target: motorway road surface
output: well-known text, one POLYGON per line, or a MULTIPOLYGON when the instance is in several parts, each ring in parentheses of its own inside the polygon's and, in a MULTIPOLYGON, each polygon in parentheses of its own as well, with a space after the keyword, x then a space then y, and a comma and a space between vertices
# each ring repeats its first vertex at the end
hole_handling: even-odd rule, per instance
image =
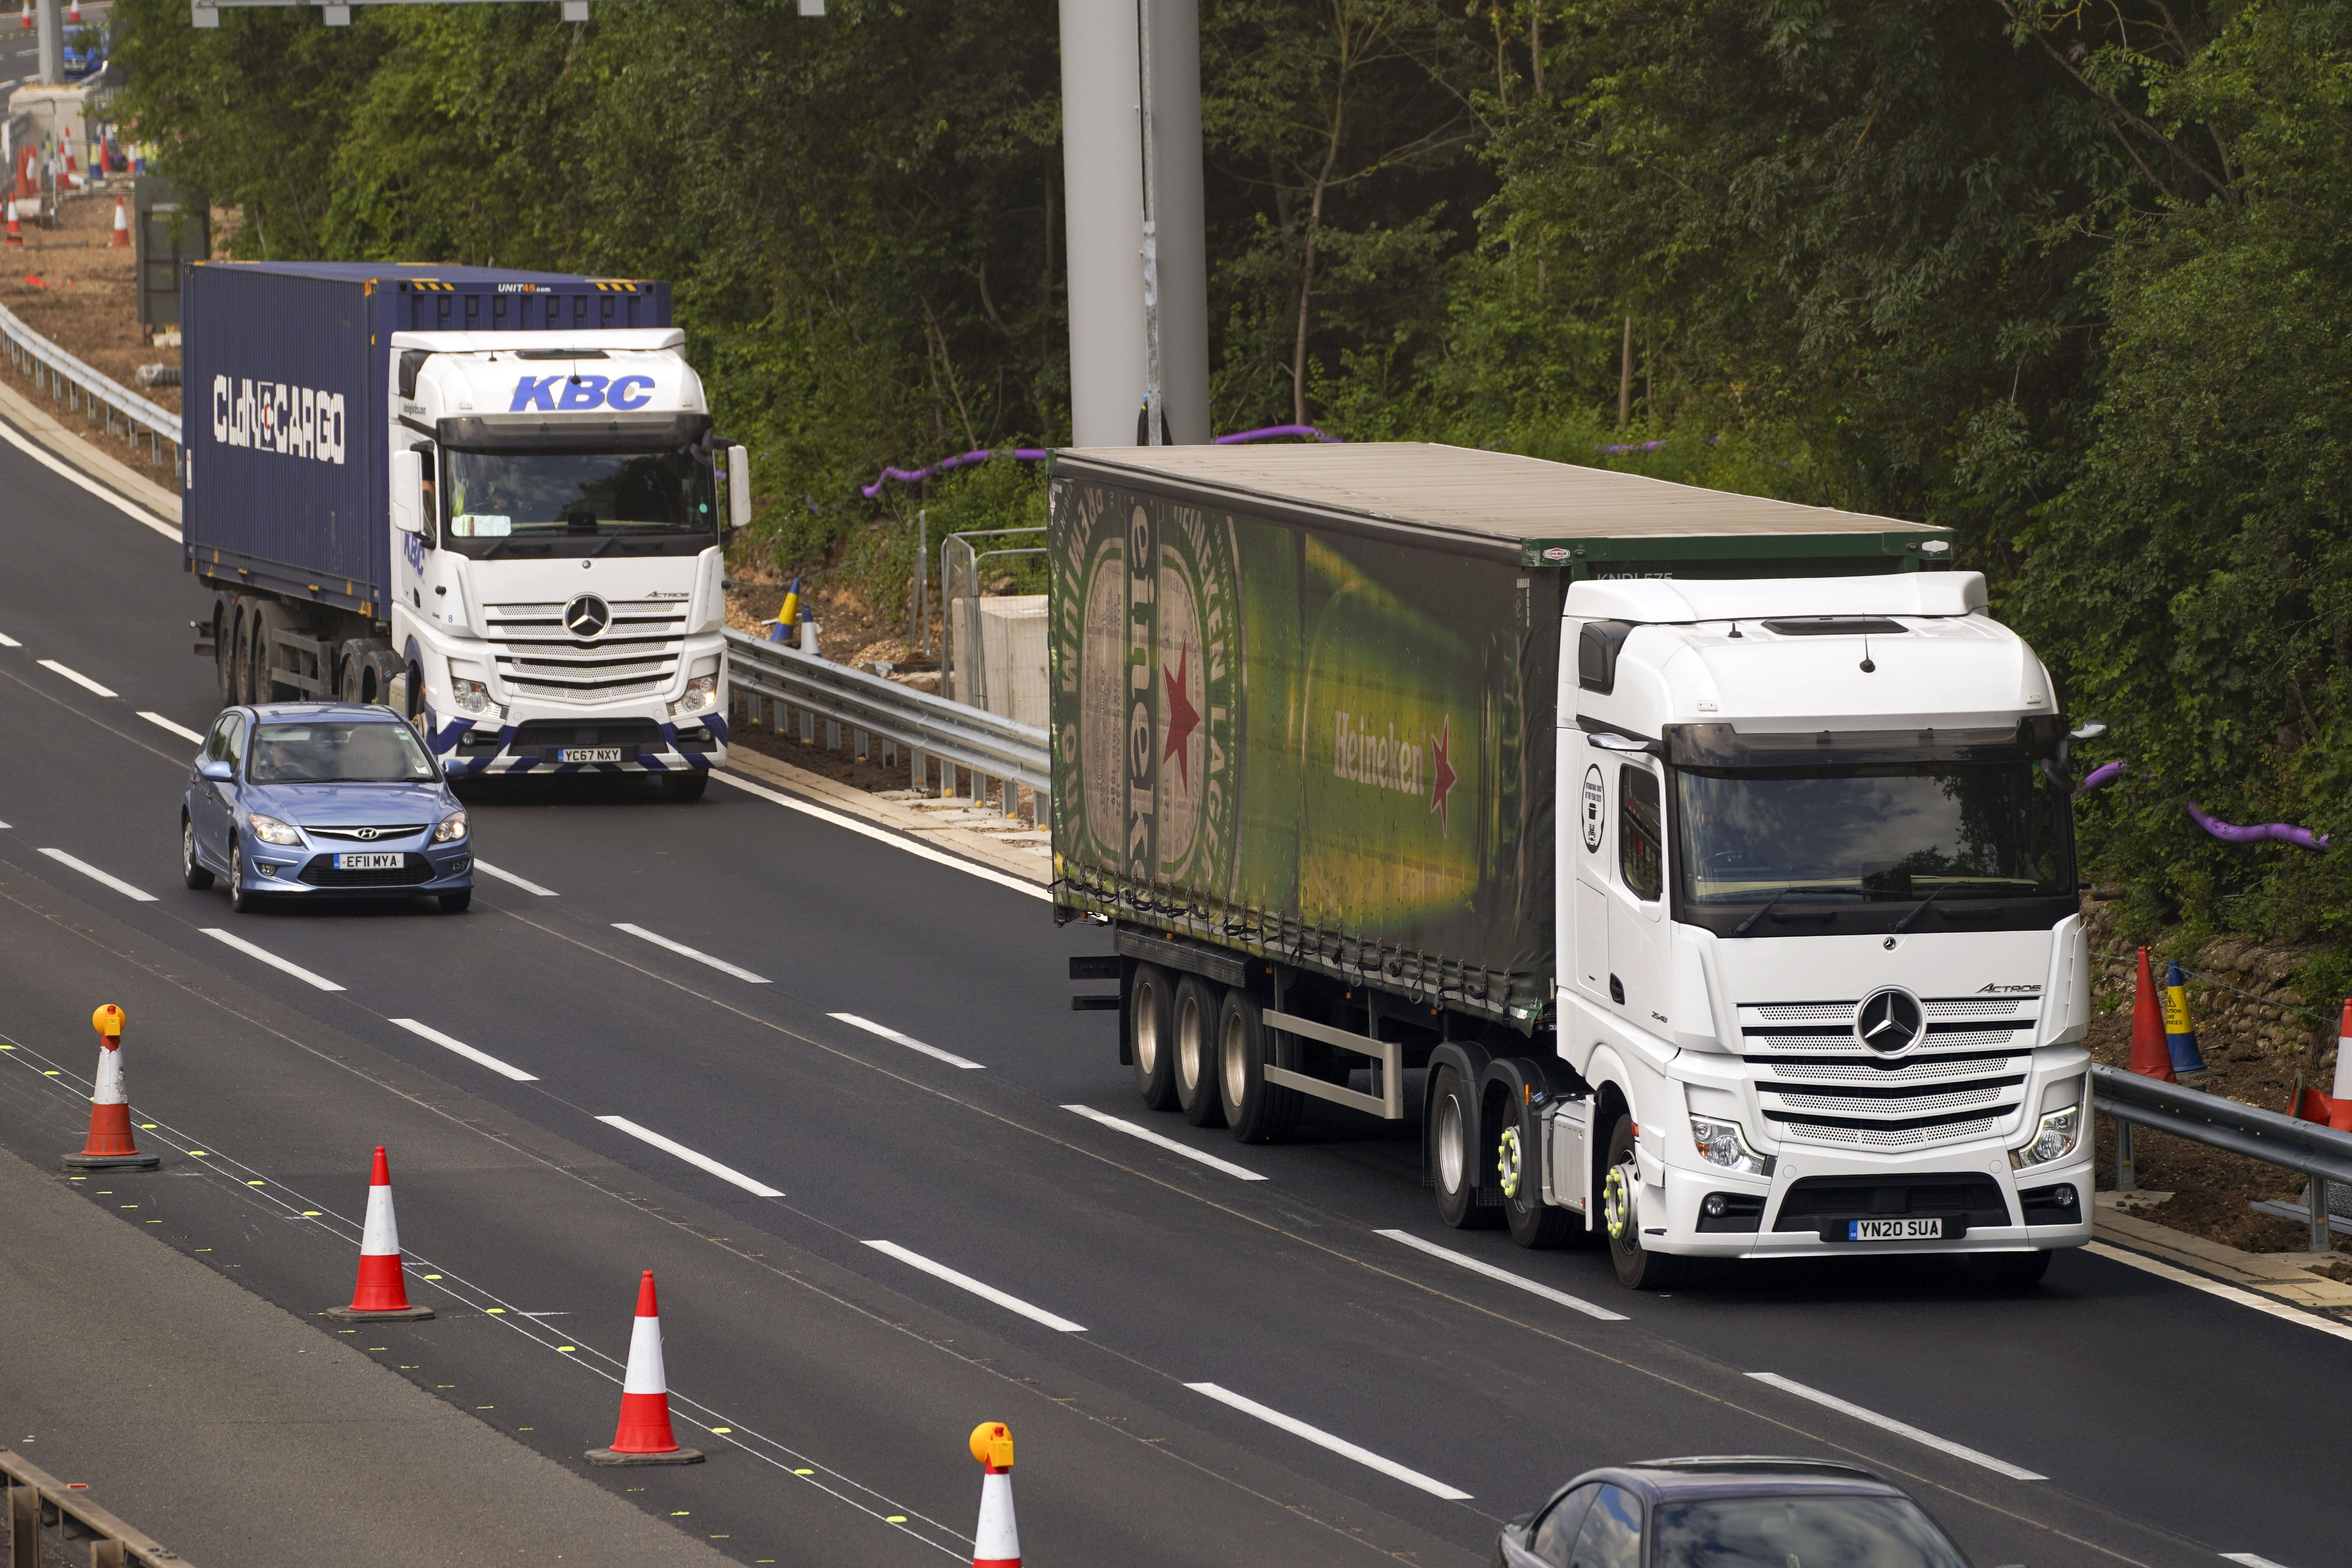
POLYGON ((1012 1426, 1024 1554, 1035 1564, 1479 1563, 1501 1522, 1583 1467, 1667 1453, 1780 1452, 1859 1460, 1908 1487, 1983 1564, 2339 1563, 2352 1510, 2342 1470, 2347 1336, 2231 1302, 2105 1257, 2070 1254, 2026 1297, 1986 1295, 1939 1264, 1895 1259, 1716 1270, 1669 1296, 1622 1292, 1600 1251, 1519 1252, 1500 1232, 1447 1232, 1418 1179, 1415 1137, 1334 1110, 1291 1147, 1250 1148, 1138 1106, 1107 1015, 1070 1013, 1065 955, 1108 949, 1098 927, 1054 928, 1044 900, 843 830, 722 782, 696 805, 544 784, 472 798, 478 853, 540 890, 485 876, 469 914, 369 905, 243 916, 179 882, 176 816, 193 743, 216 708, 210 662, 191 655, 187 623, 208 606, 173 543, 9 445, 0 447, 0 1144, 44 1165, 79 1142, 94 1057, 90 1008, 123 1005, 131 1096, 164 1170, 74 1184, 104 1211, 306 1319, 349 1297, 370 1150, 389 1144, 414 1292, 439 1319, 373 1329, 363 1348, 404 1376, 742 1561, 856 1564, 969 1562, 978 1475, 963 1438, 982 1419, 1012 1426), (692 1469, 593 1471, 580 1452, 609 1440, 637 1270, 657 1269, 681 1438, 714 1456, 692 1469))

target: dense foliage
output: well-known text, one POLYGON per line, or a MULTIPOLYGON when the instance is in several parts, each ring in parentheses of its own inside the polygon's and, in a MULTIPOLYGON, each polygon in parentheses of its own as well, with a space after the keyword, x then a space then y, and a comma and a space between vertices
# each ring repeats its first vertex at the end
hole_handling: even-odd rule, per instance
MULTIPOLYGON (((2180 808, 2352 831, 2352 551, 2343 529, 2352 345, 2352 11, 2331 0, 1202 0, 1215 426, 1307 421, 1351 437, 1412 437, 1491 445, 1948 523, 2060 676, 2074 712, 2106 719, 2133 771, 2084 811, 2094 866, 2132 892, 2132 918, 2336 944, 2348 918, 2344 856, 2215 843, 2180 808)), ((669 277, 724 421, 760 452, 763 530, 796 561, 904 501, 857 495, 881 464, 1057 437, 1066 427, 1055 7, 1037 0, 833 0, 820 21, 784 0, 609 2, 584 28, 543 5, 364 7, 346 30, 299 10, 234 10, 199 34, 177 0, 120 0, 127 107, 164 168, 239 214, 242 254, 437 258, 669 277)), ((928 502, 966 522, 1034 514, 1035 479, 1001 467, 930 487, 928 502)))

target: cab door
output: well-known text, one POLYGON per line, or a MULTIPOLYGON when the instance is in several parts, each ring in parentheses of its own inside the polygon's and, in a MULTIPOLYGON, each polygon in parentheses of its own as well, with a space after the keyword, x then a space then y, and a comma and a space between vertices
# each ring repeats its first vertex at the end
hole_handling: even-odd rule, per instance
MULTIPOLYGON (((236 795, 236 782, 206 780, 198 774, 190 794, 190 819, 202 857, 215 868, 226 868, 236 795)), ((245 714, 233 710, 220 716, 209 733, 199 762, 226 762, 234 768, 240 765, 245 714)))
POLYGON ((1608 999, 1624 1016, 1646 1028, 1662 1031, 1668 1025, 1667 951, 1665 911, 1666 856, 1664 777, 1649 757, 1619 753, 1610 758, 1610 805, 1613 826, 1607 910, 1608 999))
POLYGON ((1609 995, 1609 858, 1612 844, 1608 772, 1612 760, 1591 747, 1581 730, 1564 728, 1559 731, 1557 774, 1568 797, 1560 803, 1555 884, 1568 907, 1557 911, 1555 930, 1569 938, 1569 951, 1563 955, 1562 980, 1590 999, 1605 1002, 1609 995))

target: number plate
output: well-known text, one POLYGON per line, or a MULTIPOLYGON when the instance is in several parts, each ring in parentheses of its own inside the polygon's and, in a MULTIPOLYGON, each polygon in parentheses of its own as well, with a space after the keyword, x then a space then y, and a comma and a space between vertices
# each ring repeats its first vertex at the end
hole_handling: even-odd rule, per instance
POLYGON ((404 864, 404 856, 400 853, 374 852, 345 852, 335 855, 335 866, 338 870, 400 869, 404 864))
POLYGON ((622 762, 622 750, 618 747, 574 747, 560 749, 558 759, 560 763, 616 763, 622 762))
POLYGON ((1944 1237, 1944 1219, 1939 1216, 1924 1218, 1880 1219, 1858 1219, 1848 1222, 1847 1239, 1856 1241, 1888 1240, 1938 1239, 1944 1237))

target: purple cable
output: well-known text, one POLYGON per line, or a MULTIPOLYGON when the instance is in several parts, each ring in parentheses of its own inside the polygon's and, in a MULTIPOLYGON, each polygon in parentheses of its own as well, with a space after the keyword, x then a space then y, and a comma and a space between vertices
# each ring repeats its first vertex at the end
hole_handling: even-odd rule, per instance
POLYGON ((2078 786, 2077 794, 2088 794, 2112 782, 2125 771, 2126 763, 2120 761, 2115 761, 2099 766, 2092 771, 2078 786))
POLYGON ((2237 826, 2225 823, 2203 811, 2196 802, 2186 802, 2187 811, 2201 828, 2218 839, 2233 844, 2246 844, 2270 839, 2294 844, 2308 849, 2326 849, 2328 846, 2326 835, 2315 835, 2306 828, 2284 823, 2273 823, 2255 826, 2237 826))
POLYGON ((1311 437, 1318 442, 1328 444, 1341 444, 1335 438, 1308 425, 1295 424, 1273 426, 1230 434, 1214 437, 1213 445, 1242 444, 1293 437, 1311 437))

